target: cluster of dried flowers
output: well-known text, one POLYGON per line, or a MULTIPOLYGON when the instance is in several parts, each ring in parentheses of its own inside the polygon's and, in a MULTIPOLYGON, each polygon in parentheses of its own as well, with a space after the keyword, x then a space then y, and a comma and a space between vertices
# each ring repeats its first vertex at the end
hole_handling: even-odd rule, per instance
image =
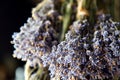
POLYGON ((44 53, 47 54, 51 52, 51 49, 53 45, 57 45, 58 44, 58 40, 59 30, 58 30, 60 22, 56 23, 55 24, 55 20, 59 21, 59 14, 53 9, 53 5, 52 2, 49 2, 49 5, 47 4, 41 8, 39 12, 35 13, 34 14, 38 17, 39 17, 38 19, 28 18, 27 23, 26 23, 20 28, 20 32, 15 32, 12 37, 13 37, 13 39, 12 43, 14 44, 14 48, 16 49, 14 52, 13 56, 19 58, 17 59, 22 59, 24 61, 25 59, 25 62, 28 58, 32 58, 32 56, 39 56, 39 57, 43 55, 44 53), (58 28, 55 27, 57 26, 58 28), (45 11, 46 9, 46 13, 45 11))
POLYGON ((40 63, 44 66, 42 67, 48 67, 50 78, 51 76, 50 80, 59 78, 61 80, 84 80, 105 79, 114 79, 116 75, 116 72, 119 76, 120 70, 120 30, 118 30, 118 28, 120 24, 118 22, 114 22, 110 16, 105 14, 98 15, 95 23, 91 25, 90 21, 87 18, 82 20, 77 20, 73 21, 73 24, 69 27, 70 29, 65 35, 65 40, 61 41, 60 40, 60 35, 61 25, 62 23, 60 17, 61 16, 59 12, 54 8, 54 0, 45 0, 47 3, 44 2, 44 5, 38 9, 31 19, 30 17, 25 25, 20 28, 20 32, 16 33, 13 34, 13 39, 12 44, 14 44, 15 51, 14 52, 13 56, 19 58, 17 59, 26 60, 24 61, 37 58, 35 57, 39 58, 40 63))
POLYGON ((120 73, 120 31, 116 29, 118 28, 115 26, 118 26, 119 23, 115 22, 113 22, 109 16, 105 15, 101 15, 98 17, 98 21, 97 23, 94 27, 93 33, 90 32, 89 28, 90 26, 87 20, 83 20, 82 22, 78 21, 75 21, 66 35, 66 37, 64 41, 60 42, 60 44, 58 44, 56 48, 55 45, 52 49, 52 51, 48 57, 43 59, 47 63, 49 64, 49 69, 51 73, 52 76, 55 76, 56 74, 60 76, 62 80, 69 80, 73 77, 71 76, 77 77, 78 80, 80 79, 84 80, 89 79, 87 80, 100 79, 106 79, 104 78, 112 79, 115 75, 115 73, 120 73))

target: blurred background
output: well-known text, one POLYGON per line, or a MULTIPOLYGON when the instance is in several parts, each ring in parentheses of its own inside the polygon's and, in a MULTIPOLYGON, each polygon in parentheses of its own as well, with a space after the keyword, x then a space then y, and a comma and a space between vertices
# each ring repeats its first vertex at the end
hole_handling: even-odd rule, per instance
MULTIPOLYGON (((11 35, 12 37, 13 32, 19 32, 20 25, 21 27, 27 20, 27 18, 31 16, 31 11, 34 6, 35 8, 35 5, 40 1, 30 0, 0 0, 0 80, 17 80, 19 79, 15 79, 15 75, 19 75, 16 73, 22 73, 25 62, 20 62, 22 61, 13 58, 12 56, 14 48, 13 47, 10 43, 11 39, 12 41, 11 35)), ((19 80, 23 80, 21 75, 21 79, 20 77, 19 80)))
MULTIPOLYGON (((23 73, 23 69, 25 62, 20 62, 22 61, 13 58, 12 56, 14 48, 13 47, 10 43, 11 39, 12 41, 11 35, 12 37, 13 32, 19 32, 19 30, 20 26, 21 26, 26 22, 28 17, 31 17, 31 11, 34 6, 35 8, 35 5, 39 2, 41 1, 39 0, 1 0, 0 3, 0 80, 24 80, 23 75, 21 75, 21 76, 17 73, 23 73), (19 76, 17 76, 18 74, 19 76)), ((111 7, 109 7, 113 9, 112 11, 114 19, 118 21, 120 21, 120 0, 107 0, 110 1, 114 1, 110 3, 109 6, 114 5, 111 7)))

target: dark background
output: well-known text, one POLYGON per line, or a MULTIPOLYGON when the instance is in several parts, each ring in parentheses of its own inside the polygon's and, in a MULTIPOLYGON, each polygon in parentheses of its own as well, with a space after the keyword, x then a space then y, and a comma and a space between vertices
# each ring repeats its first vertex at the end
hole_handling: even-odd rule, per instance
POLYGON ((13 58, 12 56, 14 48, 13 49, 13 45, 10 44, 11 39, 12 41, 11 35, 12 37, 13 32, 19 32, 19 30, 20 26, 21 26, 26 22, 28 17, 31 17, 31 13, 32 7, 35 7, 36 3, 31 0, 32 1, 28 0, 0 0, 0 80, 14 80, 14 75, 15 75, 14 73, 15 69, 19 66, 23 67, 24 66, 24 62, 21 61, 13 58))

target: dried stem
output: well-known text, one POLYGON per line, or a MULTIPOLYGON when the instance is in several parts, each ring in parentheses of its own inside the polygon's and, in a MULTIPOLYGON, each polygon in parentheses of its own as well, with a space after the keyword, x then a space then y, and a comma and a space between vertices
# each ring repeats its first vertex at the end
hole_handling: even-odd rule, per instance
MULTIPOLYGON (((84 17, 89 15, 87 10, 86 7, 86 6, 90 5, 88 4, 87 5, 87 0, 77 0, 78 5, 77 9, 77 13, 76 18, 78 20, 82 20, 84 17)), ((88 2, 89 3, 90 0, 88 0, 88 2)))

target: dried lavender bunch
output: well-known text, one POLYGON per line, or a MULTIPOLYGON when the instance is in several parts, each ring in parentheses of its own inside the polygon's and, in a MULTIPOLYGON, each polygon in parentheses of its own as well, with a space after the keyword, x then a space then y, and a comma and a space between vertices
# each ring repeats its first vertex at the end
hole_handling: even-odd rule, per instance
POLYGON ((27 60, 27 59, 32 57, 32 55, 37 56, 41 56, 45 53, 47 53, 47 54, 51 51, 51 47, 52 45, 56 45, 58 40, 57 39, 56 31, 53 29, 52 24, 49 20, 44 21, 38 20, 36 20, 36 21, 31 18, 29 18, 26 24, 24 24, 23 28, 22 26, 20 30, 22 30, 18 33, 14 33, 13 38, 13 39, 12 43, 14 44, 14 48, 16 49, 14 52, 13 56, 23 60, 27 60))
POLYGON ((58 45, 53 47, 50 55, 46 55, 42 57, 44 66, 49 65, 49 67, 51 78, 53 78, 57 79, 58 77, 62 80, 70 80, 74 78, 75 80, 78 79, 84 80, 103 79, 114 79, 117 73, 118 76, 120 72, 120 37, 119 30, 117 30, 117 26, 120 24, 117 22, 112 21, 111 17, 104 14, 99 16, 96 24, 94 27, 93 33, 90 33, 89 26, 90 28, 89 23, 87 20, 77 21, 71 26, 71 30, 66 34, 65 41, 63 41, 59 44, 58 45))
POLYGON ((42 61, 41 56, 46 55, 44 54, 49 54, 53 45, 57 45, 59 40, 59 38, 58 40, 60 30, 61 22, 61 17, 58 12, 59 11, 54 10, 54 5, 52 1, 53 0, 45 0, 41 2, 37 7, 33 9, 32 14, 32 18, 29 18, 25 24, 20 28, 20 32, 15 32, 12 37, 13 39, 12 44, 14 44, 15 51, 14 52, 13 57, 18 57, 16 58, 20 59, 24 61, 27 61, 25 67, 25 80, 50 80, 49 76, 49 72, 47 68, 42 66, 42 61))
POLYGON ((76 77, 78 79, 85 79, 85 78, 82 73, 82 68, 81 68, 86 62, 88 58, 87 54, 86 53, 86 49, 89 49, 90 45, 86 43, 89 42, 89 36, 88 32, 89 33, 88 29, 89 25, 87 21, 88 20, 82 20, 84 21, 79 21, 73 22, 75 23, 71 26, 71 30, 66 34, 65 41, 63 41, 59 44, 58 44, 56 48, 55 45, 52 49, 52 51, 50 55, 48 56, 44 56, 43 58, 44 63, 42 64, 47 65, 49 65, 49 67, 51 78, 56 77, 56 76, 63 80, 68 80, 72 78, 72 76, 76 77), (81 35, 79 34, 84 33, 81 35))
MULTIPOLYGON (((12 35, 13 39, 12 44, 14 44, 14 48, 16 49, 14 52, 13 56, 18 58, 19 59, 26 60, 32 57, 33 56, 42 56, 45 52, 46 54, 50 53, 51 49, 51 48, 53 45, 57 45, 58 44, 59 28, 60 25, 59 25, 61 22, 59 17, 60 17, 59 13, 53 9, 50 9, 45 15, 44 13, 42 14, 40 15, 38 19, 37 19, 33 17, 34 18, 29 18, 26 24, 20 28, 20 32, 17 33, 17 32, 12 35), (44 16, 42 15, 44 14, 44 16), (56 19, 56 23, 55 21, 56 19)), ((36 12, 37 13, 42 13, 40 8, 40 11, 36 12)), ((45 6, 41 7, 44 8, 44 7, 45 6)), ((49 5, 48 6, 49 8, 49 5)), ((45 9, 46 11, 46 8, 45 9)))

